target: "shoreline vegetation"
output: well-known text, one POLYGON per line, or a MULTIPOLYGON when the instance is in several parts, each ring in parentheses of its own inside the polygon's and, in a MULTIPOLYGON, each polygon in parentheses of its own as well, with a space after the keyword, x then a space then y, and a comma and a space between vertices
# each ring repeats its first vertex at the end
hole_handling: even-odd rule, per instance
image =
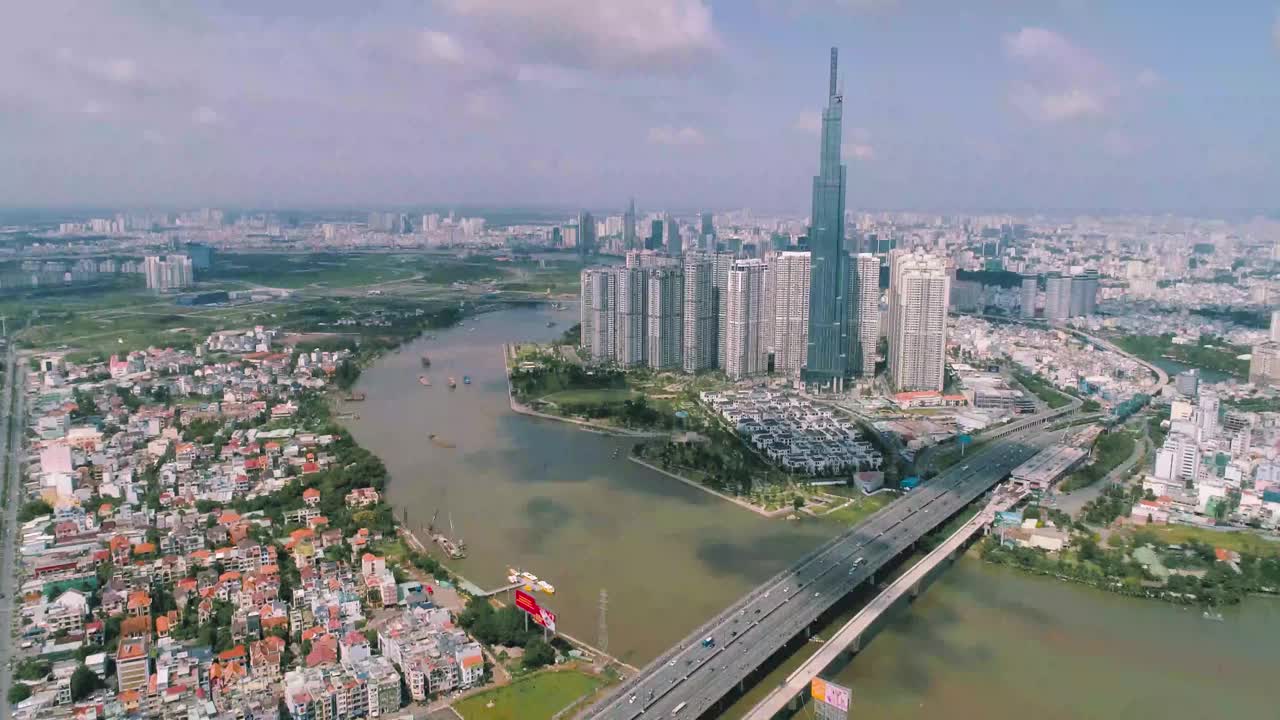
POLYGON ((883 504, 883 498, 852 491, 847 494, 830 493, 830 486, 813 486, 804 479, 783 472, 762 458, 699 402, 698 393, 732 385, 712 372, 693 376, 678 373, 584 367, 575 347, 562 343, 574 341, 578 329, 570 328, 556 344, 510 343, 503 345, 510 407, 519 414, 572 424, 585 431, 637 438, 628 458, 639 464, 767 518, 799 519, 803 515, 835 521, 857 521, 883 504))

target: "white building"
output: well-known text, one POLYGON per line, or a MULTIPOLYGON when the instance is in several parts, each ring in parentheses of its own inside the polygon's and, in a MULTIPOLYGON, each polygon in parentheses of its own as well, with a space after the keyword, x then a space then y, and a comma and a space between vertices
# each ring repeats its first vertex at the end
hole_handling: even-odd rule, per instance
POLYGON ((927 390, 942 391, 944 384, 947 310, 949 287, 949 278, 942 258, 919 252, 895 254, 892 258, 889 294, 889 371, 891 384, 898 392, 927 390))
POLYGON ((867 378, 874 377, 880 328, 880 261, 877 256, 867 253, 861 253, 851 257, 851 278, 856 280, 856 285, 850 292, 856 307, 857 332, 850 338, 855 344, 851 370, 867 378))
POLYGON ((716 366, 715 346, 717 318, 715 304, 714 266, 710 257, 692 252, 684 257, 683 279, 684 285, 682 355, 683 368, 685 372, 693 373, 716 366))
POLYGON ((774 370, 777 374, 790 377, 797 376, 805 364, 807 353, 810 283, 810 252, 785 251, 774 254, 770 257, 769 282, 771 289, 772 336, 770 340, 774 356, 774 370))
POLYGON ((648 366, 655 369, 682 368, 682 334, 684 318, 683 307, 684 293, 682 272, 678 269, 666 268, 655 268, 647 270, 646 350, 648 366))
POLYGON ((615 287, 614 358, 618 365, 625 368, 637 367, 645 364, 647 285, 647 271, 636 268, 618 268, 613 270, 615 287))
POLYGON ((735 380, 767 373, 767 351, 768 339, 765 333, 766 294, 767 265, 759 259, 736 261, 729 274, 728 287, 726 347, 726 375, 735 380))
POLYGON ((614 274, 608 269, 588 269, 581 272, 581 291, 580 316, 582 344, 588 356, 596 362, 611 360, 614 356, 614 313, 615 295, 614 274))

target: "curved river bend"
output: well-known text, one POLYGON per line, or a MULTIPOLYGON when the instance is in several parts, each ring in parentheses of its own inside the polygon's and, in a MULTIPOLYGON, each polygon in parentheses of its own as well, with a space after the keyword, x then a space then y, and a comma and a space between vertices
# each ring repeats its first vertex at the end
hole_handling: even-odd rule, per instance
MULTIPOLYGON (((589 433, 562 423, 521 416, 509 410, 501 346, 509 341, 550 341, 578 320, 575 307, 567 310, 520 308, 468 318, 463 325, 407 345, 366 368, 358 387, 368 400, 347 406, 361 417, 347 423, 359 441, 383 459, 393 477, 388 496, 416 531, 439 509, 438 523, 447 527, 449 516, 468 547, 468 558, 450 565, 483 588, 504 584, 507 566, 518 566, 552 582, 558 591, 545 602, 558 613, 561 629, 592 644, 599 642, 600 590, 607 589, 607 650, 634 665, 642 665, 734 599, 840 529, 828 523, 768 520, 624 460, 632 440, 589 433), (424 353, 433 361, 429 371, 420 366, 424 353), (446 389, 447 377, 458 379, 456 391, 446 389), (425 371, 434 387, 418 385, 425 371)), ((908 608, 835 678, 853 686, 855 709, 876 718, 980 717, 995 719, 1149 717, 1274 717, 1275 658, 1280 657, 1280 603, 1262 598, 1224 611, 1225 622, 1206 621, 1197 612, 1112 595, 988 566, 965 558, 908 608)))

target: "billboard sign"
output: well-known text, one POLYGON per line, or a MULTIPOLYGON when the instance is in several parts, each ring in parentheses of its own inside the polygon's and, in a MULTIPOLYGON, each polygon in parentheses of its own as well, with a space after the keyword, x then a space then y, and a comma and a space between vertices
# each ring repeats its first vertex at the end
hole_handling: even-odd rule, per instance
POLYGON ((515 589, 515 605, 521 610, 528 614, 533 621, 539 625, 544 627, 552 632, 556 632, 556 615, 548 609, 540 606, 533 595, 521 589, 515 589))
POLYGON ((847 718, 851 695, 850 689, 815 677, 811 684, 811 695, 816 702, 819 716, 825 718, 847 718))

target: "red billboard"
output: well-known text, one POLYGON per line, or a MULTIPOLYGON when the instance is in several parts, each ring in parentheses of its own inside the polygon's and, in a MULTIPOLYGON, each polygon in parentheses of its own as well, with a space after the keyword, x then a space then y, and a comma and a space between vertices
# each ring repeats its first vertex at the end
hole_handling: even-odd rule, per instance
POLYGON ((554 633, 556 629, 556 617, 554 613, 547 609, 540 606, 535 598, 530 594, 520 589, 515 589, 515 605, 520 609, 530 615, 533 621, 554 633))

